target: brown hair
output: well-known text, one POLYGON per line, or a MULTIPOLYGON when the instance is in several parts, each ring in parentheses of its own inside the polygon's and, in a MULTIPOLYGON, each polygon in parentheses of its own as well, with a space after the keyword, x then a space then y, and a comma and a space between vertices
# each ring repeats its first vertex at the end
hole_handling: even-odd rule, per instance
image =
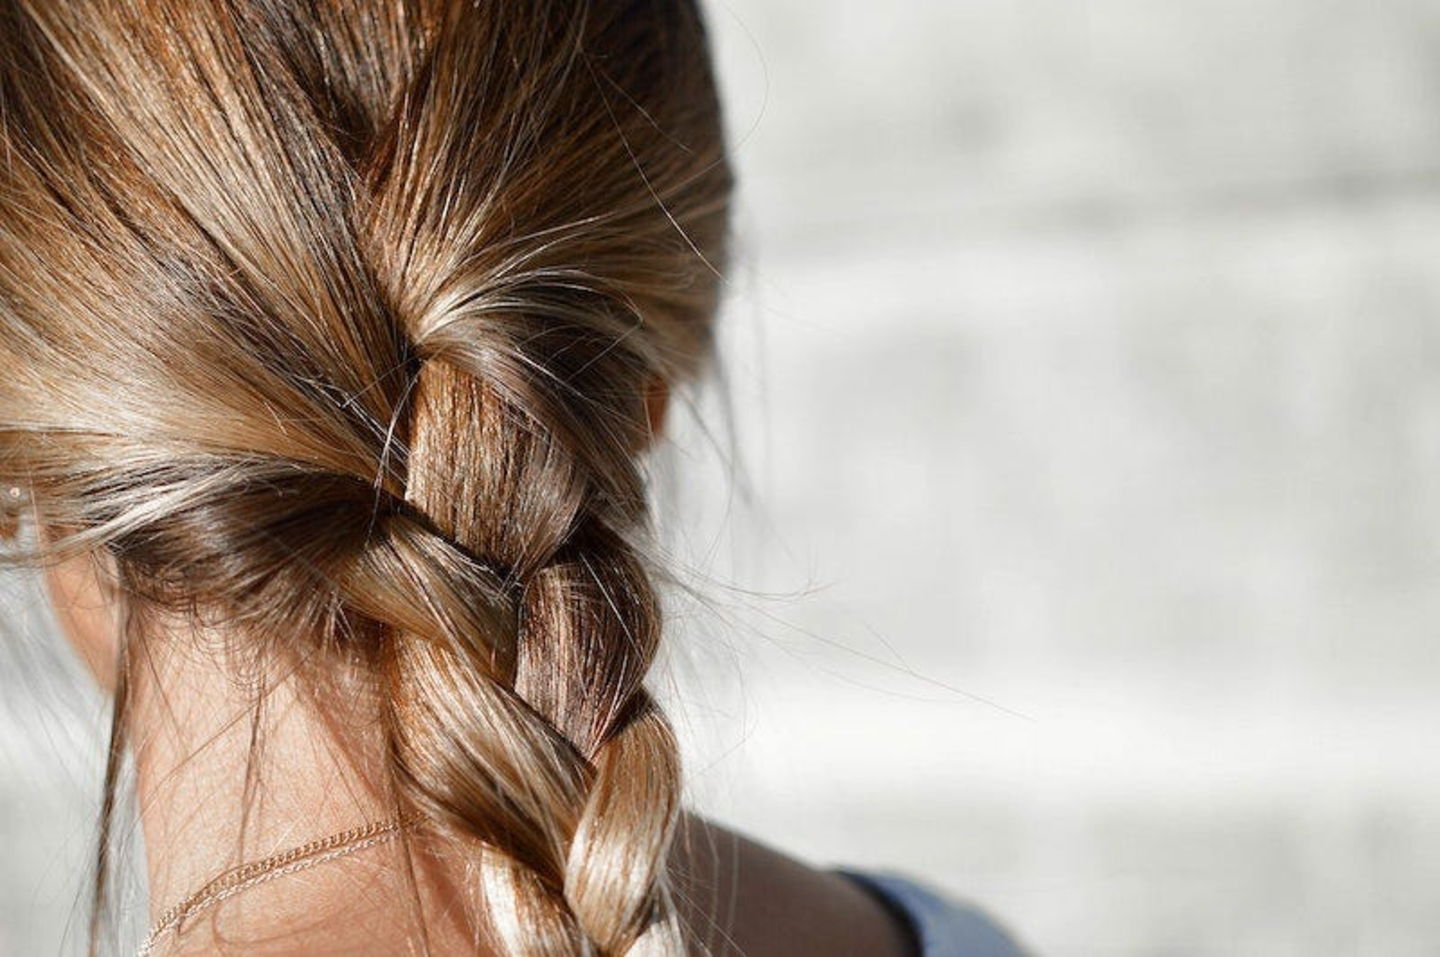
MULTIPOLYGON (((706 364, 725 251, 731 180, 702 19, 692 0, 132 0, 0 0, 0 483, 25 486, 50 542, 24 560, 102 554, 127 605, 106 793, 113 799, 137 651, 161 619, 221 628, 238 655, 299 662, 319 695, 331 670, 356 662, 381 706, 395 801, 435 831, 477 847, 476 891, 506 953, 682 949, 663 866, 680 811, 676 740, 644 685, 662 626, 646 558, 647 494, 639 457, 648 437, 646 393, 696 376, 706 364)), ((96 913, 106 899, 103 840, 96 913)))

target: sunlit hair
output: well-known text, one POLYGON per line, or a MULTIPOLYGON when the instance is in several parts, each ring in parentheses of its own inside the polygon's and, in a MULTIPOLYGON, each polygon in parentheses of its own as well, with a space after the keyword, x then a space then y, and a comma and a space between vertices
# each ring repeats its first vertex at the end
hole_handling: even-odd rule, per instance
POLYGON ((0 0, 0 483, 26 488, 50 544, 25 560, 103 555, 127 604, 107 791, 113 798, 140 648, 176 621, 221 632, 233 659, 291 662, 321 703, 337 668, 358 670, 380 705, 394 801, 476 856, 471 900, 502 952, 533 954, 683 950, 663 865, 679 816, 680 772, 672 730, 643 685, 662 630, 645 542, 647 393, 698 375, 709 356, 732 186, 702 19, 692 0, 0 0))

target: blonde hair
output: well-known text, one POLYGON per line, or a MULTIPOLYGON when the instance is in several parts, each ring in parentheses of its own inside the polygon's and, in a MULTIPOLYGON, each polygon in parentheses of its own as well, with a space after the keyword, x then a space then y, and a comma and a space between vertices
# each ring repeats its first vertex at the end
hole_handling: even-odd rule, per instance
MULTIPOLYGON (((298 661, 319 695, 328 670, 355 663, 380 701, 395 800, 434 831, 477 849, 475 895, 506 954, 683 950, 663 867, 681 809, 676 740, 644 684, 662 629, 645 543, 648 499, 639 458, 648 438, 647 393, 697 376, 707 363, 726 244, 731 179, 702 17, 692 0, 133 0, 0 0, 0 483, 25 486, 52 541, 25 560, 104 554, 127 604, 107 793, 114 797, 135 651, 162 618, 220 627, 240 654, 298 661)), ((96 912, 105 898, 104 840, 96 912)))

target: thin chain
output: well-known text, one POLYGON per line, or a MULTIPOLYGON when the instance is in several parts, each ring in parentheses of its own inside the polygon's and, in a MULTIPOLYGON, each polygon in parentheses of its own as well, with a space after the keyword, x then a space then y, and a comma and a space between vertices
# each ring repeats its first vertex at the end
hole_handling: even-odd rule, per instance
POLYGON ((404 816, 373 822, 292 848, 260 860, 243 864, 221 873, 183 901, 162 913, 139 948, 136 957, 148 957, 164 934, 195 914, 256 885, 340 858, 394 839, 411 821, 404 816))

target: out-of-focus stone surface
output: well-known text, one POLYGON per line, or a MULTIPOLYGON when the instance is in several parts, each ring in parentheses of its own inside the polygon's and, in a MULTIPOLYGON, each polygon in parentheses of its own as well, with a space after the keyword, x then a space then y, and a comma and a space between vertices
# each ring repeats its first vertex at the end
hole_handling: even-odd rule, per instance
MULTIPOLYGON (((991 908, 1042 954, 1088 956, 1431 954, 1440 932, 1440 769, 1433 731, 1440 714, 1440 483, 1440 100, 1440 6, 1415 0, 1216 0, 1209 2, 734 0, 710 6, 743 184, 725 355, 740 456, 757 501, 728 495, 709 440, 681 413, 674 445, 657 464, 670 540, 684 562, 763 595, 702 582, 710 607, 678 600, 661 687, 685 741, 695 802, 766 840, 816 862, 906 869, 991 908)), ((23 669, 4 656, 0 680, 0 955, 79 952, 64 924, 90 848, 95 702, 64 708, 55 665, 23 669)))
POLYGON ((1440 482, 1440 108, 1440 7, 1419 3, 916 2, 886 5, 737 0, 715 10, 745 191, 729 358, 739 436, 760 493, 723 565, 762 591, 811 590, 782 600, 721 599, 753 610, 740 628, 711 622, 697 644, 715 708, 691 728, 698 794, 716 813, 813 860, 905 868, 988 905, 1042 953, 1075 955, 1423 954, 1440 938, 1440 779, 1431 729, 1440 717, 1440 482))

